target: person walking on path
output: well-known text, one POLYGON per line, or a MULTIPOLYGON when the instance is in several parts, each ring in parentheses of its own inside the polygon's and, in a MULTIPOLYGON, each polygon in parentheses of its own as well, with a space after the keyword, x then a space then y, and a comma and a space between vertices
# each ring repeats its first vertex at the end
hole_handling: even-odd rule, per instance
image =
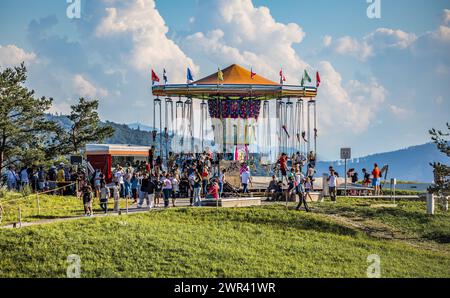
POLYGON ((108 187, 107 188, 104 182, 102 182, 100 186, 100 206, 104 212, 106 214, 107 214, 108 208, 108 200, 110 196, 110 191, 108 187))
POLYGON ((248 168, 242 172, 241 175, 241 181, 243 188, 243 193, 248 193, 248 185, 249 183, 253 185, 252 183, 251 176, 249 169, 248 168))
POLYGON ((170 179, 170 175, 168 174, 166 174, 165 178, 163 181, 163 189, 162 187, 164 198, 164 206, 165 208, 169 207, 169 198, 171 197, 172 189, 173 191, 172 184, 172 183, 170 179))
POLYGON ((113 187, 113 191, 114 205, 114 211, 117 212, 119 211, 119 207, 120 193, 120 185, 118 181, 116 181, 113 187))
POLYGON ((222 170, 219 169, 218 185, 219 187, 219 197, 222 197, 223 189, 223 188, 225 181, 226 169, 222 169, 222 170))
POLYGON ((136 173, 133 173, 133 175, 130 181, 131 187, 132 197, 134 201, 133 200, 133 204, 136 204, 137 202, 138 196, 139 180, 136 173))
MULTIPOLYGON (((297 193, 299 196, 299 203, 296 208, 296 210, 300 210, 301 206, 304 205, 306 212, 310 212, 310 210, 306 200, 306 194, 304 186, 303 187, 304 178, 302 177, 299 184, 297 186, 297 193)), ((308 194, 310 197, 309 193, 308 194)))
POLYGON ((194 175, 193 187, 194 205, 197 206, 201 206, 201 198, 200 194, 201 188, 201 177, 197 170, 196 172, 195 170, 194 175))
POLYGON ((329 190, 331 201, 336 202, 337 191, 336 186, 337 188, 337 177, 335 172, 334 169, 330 169, 330 174, 328 178, 327 179, 329 186, 329 190))
POLYGON ((373 179, 372 182, 372 186, 374 187, 375 193, 373 194, 377 195, 380 195, 380 188, 381 176, 381 172, 376 162, 374 165, 374 168, 372 172, 373 179))
POLYGON ((93 193, 92 195, 92 190, 91 186, 87 185, 83 188, 83 197, 82 195, 84 208, 85 216, 93 217, 92 203, 93 193))

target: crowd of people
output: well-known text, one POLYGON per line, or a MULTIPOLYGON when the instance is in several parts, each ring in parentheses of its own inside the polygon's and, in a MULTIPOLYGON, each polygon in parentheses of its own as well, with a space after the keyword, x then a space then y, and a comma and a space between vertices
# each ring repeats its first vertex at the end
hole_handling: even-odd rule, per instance
MULTIPOLYGON (((57 166, 52 166, 47 170, 43 166, 23 167, 18 172, 14 166, 10 166, 6 174, 6 183, 8 190, 14 190, 21 191, 27 188, 37 192, 45 192, 63 195, 74 195, 82 197, 86 216, 92 215, 92 200, 97 197, 104 212, 108 213, 108 202, 111 197, 114 201, 114 210, 119 211, 119 202, 121 198, 131 198, 138 208, 142 208, 145 202, 147 208, 159 207, 162 201, 164 207, 175 206, 177 198, 190 198, 190 206, 200 206, 202 199, 213 199, 218 200, 223 195, 227 172, 224 168, 219 167, 220 154, 213 155, 210 151, 199 154, 186 154, 180 155, 169 152, 167 160, 164 164, 162 158, 155 155, 155 147, 151 146, 148 161, 138 161, 132 164, 128 163, 124 166, 117 164, 112 172, 112 177, 106 177, 102 170, 96 169, 93 174, 88 175, 86 170, 81 167, 66 165, 62 162, 57 166)), ((305 156, 298 151, 290 157, 290 167, 288 167, 289 158, 286 153, 281 154, 273 169, 274 174, 267 189, 268 198, 273 201, 289 199, 297 201, 293 196, 299 196, 298 210, 303 203, 305 210, 310 211, 305 198, 311 198, 310 192, 314 190, 316 155, 312 150, 305 156)), ((363 186, 373 185, 376 195, 380 190, 381 172, 376 164, 371 176, 364 168, 362 171, 364 176, 363 186)), ((249 193, 249 185, 253 184, 250 170, 247 162, 242 162, 239 172, 242 193, 249 193)), ((330 165, 328 178, 327 178, 331 200, 336 202, 338 173, 330 165)), ((358 181, 357 174, 354 169, 350 169, 347 173, 354 183, 358 181)))
POLYGON ((27 189, 37 192, 48 192, 61 195, 70 194, 75 195, 77 192, 76 185, 78 181, 82 186, 82 182, 86 180, 87 174, 81 167, 66 165, 61 163, 57 166, 52 166, 47 169, 42 166, 30 166, 32 167, 24 166, 17 171, 14 165, 9 166, 5 176, 6 186, 9 191, 23 191, 27 189))

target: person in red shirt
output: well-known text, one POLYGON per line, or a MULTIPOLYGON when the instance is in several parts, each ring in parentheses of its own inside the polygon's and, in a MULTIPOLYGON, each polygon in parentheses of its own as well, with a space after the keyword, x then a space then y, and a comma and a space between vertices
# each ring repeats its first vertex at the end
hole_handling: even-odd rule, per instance
POLYGON ((210 187, 208 191, 208 197, 213 198, 213 199, 218 200, 219 198, 219 187, 216 181, 214 181, 210 187))
POLYGON ((282 153, 278 161, 278 162, 280 165, 280 169, 282 177, 282 181, 284 177, 285 178, 287 182, 287 155, 284 153, 282 153))
POLYGON ((381 172, 378 167, 377 163, 375 163, 374 166, 374 168, 372 172, 373 179, 372 182, 372 186, 373 186, 375 191, 375 195, 379 195, 380 193, 381 172))

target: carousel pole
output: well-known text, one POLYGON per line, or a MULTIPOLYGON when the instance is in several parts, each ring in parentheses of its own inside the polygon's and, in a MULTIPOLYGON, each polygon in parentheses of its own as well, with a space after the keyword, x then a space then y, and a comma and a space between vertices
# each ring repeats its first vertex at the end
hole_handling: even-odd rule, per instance
POLYGON ((300 97, 297 101, 296 105, 297 107, 296 116, 297 118, 295 122, 297 127, 296 132, 297 146, 298 144, 297 151, 300 152, 301 152, 301 100, 300 97))
POLYGON ((314 153, 317 159, 317 123, 316 106, 316 102, 317 101, 313 100, 313 106, 314 120, 313 118, 314 124, 314 153))
POLYGON ((307 156, 309 153, 311 148, 310 147, 310 103, 312 102, 308 101, 307 106, 307 156))
MULTIPOLYGON (((154 112, 156 112, 156 107, 158 104, 159 108, 159 122, 160 142, 159 154, 162 159, 162 106, 161 99, 157 98, 156 98, 154 102, 154 112)), ((154 120, 154 128, 156 131, 156 124, 155 126, 156 117, 155 115, 154 120)))

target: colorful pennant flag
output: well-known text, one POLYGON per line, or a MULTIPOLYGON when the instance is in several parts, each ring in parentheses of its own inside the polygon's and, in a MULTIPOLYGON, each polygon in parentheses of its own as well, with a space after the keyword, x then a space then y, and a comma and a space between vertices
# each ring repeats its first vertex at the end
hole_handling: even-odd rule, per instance
POLYGON ((316 87, 317 89, 320 85, 321 81, 320 76, 318 70, 316 73, 316 87))
POLYGON ((303 88, 304 84, 304 77, 302 77, 301 81, 301 85, 303 88))
POLYGON ((257 74, 253 72, 252 67, 251 69, 251 79, 255 79, 254 78, 256 75, 257 74))
POLYGON ((166 73, 166 71, 164 67, 163 74, 163 79, 165 84, 167 84, 168 80, 166 73))
POLYGON ((284 81, 285 83, 286 79, 283 73, 283 71, 281 68, 279 75, 280 73, 280 82, 281 86, 283 83, 284 81))
POLYGON ((223 73, 219 67, 218 70, 218 80, 220 81, 224 81, 223 74, 223 73))
POLYGON ((153 86, 154 82, 159 82, 160 80, 158 76, 156 74, 152 68, 151 72, 151 76, 152 84, 153 86))
POLYGON ((305 68, 304 72, 304 76, 305 80, 308 80, 306 81, 311 82, 311 79, 309 75, 306 70, 305 68))
POLYGON ((193 82, 194 80, 192 73, 190 69, 191 68, 187 68, 187 84, 189 84, 193 82))

